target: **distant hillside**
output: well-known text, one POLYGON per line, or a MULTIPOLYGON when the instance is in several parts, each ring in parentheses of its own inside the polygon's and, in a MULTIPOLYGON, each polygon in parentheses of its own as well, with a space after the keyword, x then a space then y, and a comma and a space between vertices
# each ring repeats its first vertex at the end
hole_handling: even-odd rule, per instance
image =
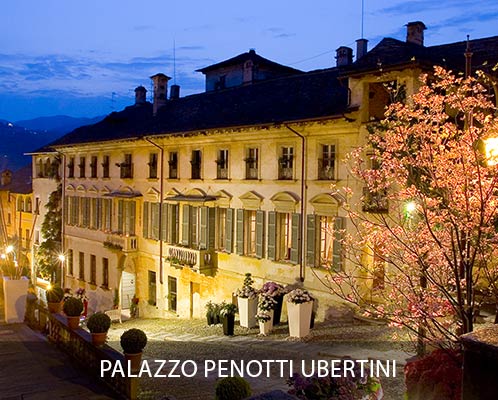
POLYGON ((98 122, 104 118, 103 116, 92 118, 76 118, 68 116, 60 115, 59 116, 43 117, 28 120, 24 120, 15 122, 15 125, 21 126, 28 129, 36 131, 44 131, 56 133, 60 136, 70 132, 76 128, 85 125, 89 125, 98 122))
POLYGON ((38 149, 80 126, 96 123, 105 117, 87 118, 76 118, 65 116, 55 116, 53 117, 43 117, 30 120, 19 121, 14 123, 0 119, 0 170, 8 168, 14 171, 30 163, 30 157, 22 154, 33 151, 38 149))

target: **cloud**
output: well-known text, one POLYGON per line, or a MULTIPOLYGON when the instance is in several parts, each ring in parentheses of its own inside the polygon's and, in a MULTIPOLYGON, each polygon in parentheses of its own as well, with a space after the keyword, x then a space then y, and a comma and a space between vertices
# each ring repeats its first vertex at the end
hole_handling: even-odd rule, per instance
POLYGON ((263 33, 272 35, 273 38, 279 39, 283 39, 295 36, 297 35, 294 33, 287 33, 283 28, 277 27, 271 27, 264 30, 263 33))

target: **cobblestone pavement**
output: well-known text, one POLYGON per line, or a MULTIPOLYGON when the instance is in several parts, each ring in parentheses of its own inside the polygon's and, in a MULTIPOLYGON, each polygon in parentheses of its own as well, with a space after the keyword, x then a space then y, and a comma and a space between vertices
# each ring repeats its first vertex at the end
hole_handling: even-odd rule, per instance
MULTIPOLYGON (((249 329, 236 326, 234 337, 223 336, 221 325, 207 326, 204 320, 185 320, 172 317, 168 319, 139 319, 126 321, 122 324, 113 324, 108 336, 110 345, 120 350, 119 337, 127 329, 134 327, 144 330, 147 334, 149 341, 144 353, 145 358, 153 365, 153 360, 161 359, 170 360, 192 360, 200 367, 193 378, 141 378, 141 399, 160 399, 167 395, 177 399, 210 399, 214 397, 215 376, 204 377, 204 361, 221 359, 230 360, 293 360, 294 366, 301 365, 302 360, 337 359, 344 357, 355 359, 396 360, 397 370, 397 378, 384 378, 382 382, 385 394, 384 399, 402 399, 404 390, 403 377, 403 367, 410 354, 402 350, 400 343, 391 340, 391 329, 381 325, 375 325, 352 321, 337 323, 327 323, 317 324, 308 337, 300 340, 289 338, 287 324, 278 325, 269 336, 260 336, 258 329, 249 329)), ((247 378, 255 395, 274 389, 288 390, 285 379, 279 377, 279 371, 275 365, 271 371, 271 377, 247 378)))

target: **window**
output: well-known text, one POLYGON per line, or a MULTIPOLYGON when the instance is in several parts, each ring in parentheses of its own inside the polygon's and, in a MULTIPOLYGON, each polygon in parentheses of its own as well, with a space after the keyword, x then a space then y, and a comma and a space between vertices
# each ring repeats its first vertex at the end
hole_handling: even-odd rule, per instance
POLYGON ((148 271, 148 303, 155 306, 156 304, 156 272, 154 271, 148 271))
POLYGON ((24 211, 24 202, 22 198, 22 197, 19 196, 17 200, 17 211, 24 211))
POLYGON ((194 150, 193 152, 192 150, 191 167, 191 179, 201 179, 201 151, 199 150, 194 150))
POLYGON ((321 157, 318 164, 319 168, 318 173, 318 180, 331 180, 335 179, 335 164, 336 152, 335 145, 321 145, 321 157))
POLYGON ((130 235, 135 235, 136 203, 133 201, 127 201, 120 199, 118 202, 118 213, 117 217, 118 221, 117 228, 119 234, 130 235))
POLYGON ((25 231, 25 246, 24 246, 27 250, 30 246, 30 231, 31 230, 27 229, 25 231))
POLYGON ((90 227, 92 229, 98 229, 101 225, 100 221, 101 215, 101 199, 99 198, 91 198, 90 201, 90 212, 91 216, 90 227))
POLYGON ((251 256, 261 258, 263 257, 263 245, 264 223, 264 211, 258 210, 245 210, 239 209, 237 212, 237 254, 251 256))
POLYGON ((385 288, 385 276, 386 264, 385 251, 381 245, 375 245, 373 249, 373 260, 372 283, 372 290, 381 290, 385 288))
POLYGON ((101 205, 102 203, 101 209, 102 215, 99 221, 100 224, 99 228, 105 232, 110 232, 112 229, 112 199, 101 199, 101 205))
POLYGON ((150 153, 149 156, 149 164, 148 162, 149 170, 149 179, 157 179, 158 177, 158 153, 150 153))
POLYGON ((35 209, 34 213, 37 214, 39 214, 40 204, 40 199, 41 198, 37 197, 35 199, 35 209))
POLYGON ((181 244, 190 248, 203 249, 214 248, 215 232, 215 209, 206 207, 196 207, 187 205, 183 205, 182 210, 182 235, 181 244))
POLYGON ((90 254, 90 283, 95 285, 96 283, 96 256, 92 254, 91 256, 90 254))
POLYGON ((268 226, 267 255, 268 259, 289 262, 295 264, 299 263, 299 257, 300 251, 299 246, 300 220, 300 214, 280 212, 268 212, 268 226))
POLYGON ((74 173, 75 159, 74 157, 70 157, 67 165, 68 171, 68 178, 74 178, 74 173))
POLYGON ((105 178, 109 178, 110 176, 109 172, 110 170, 110 157, 109 155, 105 155, 103 156, 102 169, 102 177, 105 178))
POLYGON ((227 248, 227 208, 217 208, 217 225, 216 229, 217 235, 216 248, 221 251, 225 251, 227 248))
POLYGON ((120 178, 123 179, 129 179, 133 178, 133 171, 132 154, 126 153, 128 154, 124 154, 124 161, 121 163, 115 164, 120 167, 120 178))
MULTIPOLYGON (((159 240, 159 229, 160 225, 159 221, 160 209, 160 203, 144 202, 143 211, 143 234, 144 238, 159 240)), ((166 208, 166 205, 163 205, 163 208, 166 208)))
POLYGON ((293 147, 282 147, 281 154, 279 159, 278 172, 278 180, 293 180, 293 165, 294 151, 293 147))
POLYGON ((165 214, 164 222, 162 224, 163 229, 166 229, 163 233, 163 239, 170 244, 174 244, 178 243, 179 239, 178 235, 179 229, 179 204, 167 204, 163 206, 163 211, 165 214))
POLYGON ((102 258, 102 287, 107 288, 109 287, 109 259, 107 258, 102 258))
POLYGON ((225 150, 219 150, 218 153, 218 157, 216 161, 217 167, 217 179, 228 179, 228 150, 224 149, 225 150))
POLYGON ((86 159, 84 156, 80 156, 79 161, 78 168, 79 166, 79 177, 81 178, 85 178, 85 171, 86 163, 86 159))
MULTIPOLYGON (((389 208, 389 204, 387 196, 388 192, 386 188, 383 189, 371 190, 366 186, 363 189, 362 210, 366 212, 379 213, 387 213, 389 208)), ((369 154, 367 160, 370 163, 367 167, 371 170, 376 170, 380 169, 380 164, 379 159, 374 156, 373 154, 369 154)))
POLYGON ((73 250, 71 249, 69 249, 67 253, 66 262, 67 260, 68 275, 73 276, 74 276, 74 272, 73 255, 73 250))
POLYGON ((306 261, 307 265, 312 266, 329 268, 338 271, 343 269, 343 253, 342 246, 343 230, 345 226, 344 217, 332 216, 308 215, 307 220, 307 238, 306 261))
POLYGON ((404 84, 398 85, 398 82, 394 81, 388 82, 380 82, 370 83, 368 89, 369 90, 368 117, 370 121, 376 121, 384 119, 386 108, 392 103, 398 101, 403 103, 406 99, 406 88, 404 84))
POLYGON ((79 252, 79 279, 84 281, 85 279, 85 271, 84 258, 84 254, 83 252, 79 252))
POLYGON ((168 310, 175 312, 176 312, 177 308, 177 278, 170 276, 168 276, 168 310))
POLYGON ((32 202, 31 198, 27 198, 26 201, 26 212, 30 212, 31 214, 32 210, 32 202))
POLYGON ((258 171, 259 153, 258 148, 251 148, 247 149, 247 157, 245 158, 246 166, 246 179, 258 179, 258 171))
POLYGON ((90 168, 91 178, 97 178, 97 160, 98 162, 97 156, 92 156, 91 159, 90 168))
POLYGON ((90 210, 91 212, 90 201, 92 199, 85 197, 81 197, 80 200, 81 213, 80 226, 84 228, 89 228, 90 226, 90 210))
POLYGON ((178 153, 176 152, 170 152, 169 155, 169 162, 168 160, 169 168, 169 179, 178 179, 178 153))

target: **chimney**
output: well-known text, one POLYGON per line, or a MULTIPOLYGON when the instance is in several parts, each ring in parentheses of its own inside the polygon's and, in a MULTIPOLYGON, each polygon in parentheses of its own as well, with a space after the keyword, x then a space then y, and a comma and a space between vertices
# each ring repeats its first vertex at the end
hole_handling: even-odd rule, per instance
POLYGON ((12 180, 12 172, 9 170, 7 169, 1 172, 0 181, 0 186, 5 186, 10 184, 12 180))
POLYGON ((357 45, 356 60, 357 61, 363 57, 368 51, 368 40, 363 38, 361 39, 356 40, 357 45))
POLYGON ((142 86, 138 86, 135 90, 135 105, 140 105, 145 104, 146 100, 146 96, 147 90, 142 86))
POLYGON ((166 104, 167 98, 167 86, 168 82, 171 78, 161 73, 151 76, 153 83, 153 115, 156 115, 158 110, 166 104))
POLYGON ((353 51, 350 47, 340 46, 336 51, 336 63, 337 67, 346 66, 352 64, 353 55, 353 51))
POLYGON ((170 100, 172 100, 179 99, 180 95, 180 86, 175 84, 171 86, 170 91, 170 100))
POLYGON ((413 21, 415 22, 410 22, 406 25, 407 27, 407 33, 406 42, 416 44, 422 46, 424 45, 424 31, 426 27, 424 23, 420 21, 413 21))

